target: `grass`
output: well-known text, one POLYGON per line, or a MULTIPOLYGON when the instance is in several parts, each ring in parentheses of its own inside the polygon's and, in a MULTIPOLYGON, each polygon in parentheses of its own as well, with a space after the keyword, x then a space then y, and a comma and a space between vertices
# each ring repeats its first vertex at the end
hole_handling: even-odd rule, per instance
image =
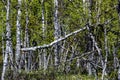
POLYGON ((57 76, 56 80, 94 80, 96 79, 92 76, 81 75, 77 74, 79 75, 63 75, 57 76))
POLYGON ((63 74, 65 73, 61 74, 48 73, 44 75, 43 72, 36 71, 38 72, 35 71, 27 73, 23 71, 22 72, 22 73, 12 76, 14 75, 10 73, 12 73, 10 70, 6 76, 6 80, 95 80, 95 77, 86 75, 76 74, 63 74))

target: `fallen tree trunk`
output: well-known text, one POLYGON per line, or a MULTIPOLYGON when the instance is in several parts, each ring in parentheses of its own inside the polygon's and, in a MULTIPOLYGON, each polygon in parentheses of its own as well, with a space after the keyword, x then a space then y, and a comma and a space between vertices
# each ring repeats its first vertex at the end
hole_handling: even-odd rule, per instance
POLYGON ((62 37, 59 39, 54 41, 49 44, 46 44, 42 46, 38 46, 26 48, 23 48, 20 50, 25 51, 31 51, 29 50, 33 51, 37 49, 41 49, 46 48, 52 46, 57 43, 64 40, 69 37, 82 31, 86 29, 86 27, 83 28, 78 30, 77 30, 73 32, 72 32, 64 37, 62 37))

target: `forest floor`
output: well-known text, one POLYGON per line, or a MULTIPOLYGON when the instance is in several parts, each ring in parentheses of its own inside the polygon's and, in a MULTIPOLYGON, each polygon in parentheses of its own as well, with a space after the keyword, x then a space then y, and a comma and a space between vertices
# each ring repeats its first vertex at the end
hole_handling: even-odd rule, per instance
MULTIPOLYGON (((65 75, 65 74, 58 74, 55 76, 54 80, 95 80, 95 77, 94 76, 83 75, 83 74, 67 74, 65 75)), ((21 76, 25 76, 26 75, 26 77, 28 77, 29 76, 29 78, 26 78, 28 79, 31 78, 31 80, 35 79, 35 80, 38 80, 38 76, 40 77, 40 76, 43 76, 39 74, 38 74, 39 72, 37 73, 38 76, 36 76, 36 72, 33 71, 32 73, 32 76, 31 73, 30 74, 28 73, 28 75, 24 73, 24 75, 21 75, 21 76), (31 77, 30 76, 31 76, 31 77), (33 77, 32 77, 33 76, 33 77), (36 79, 37 78, 37 79, 36 79)), ((2 72, 2 63, 3 63, 2 61, 4 61, 2 60, 2 55, 0 55, 0 77, 2 72)), ((49 78, 47 79, 47 75, 46 77, 45 80, 51 80, 52 75, 51 76, 49 76, 49 78)), ((41 73, 41 72, 40 72, 41 73)), ((45 77, 45 76, 44 76, 45 77)), ((24 79, 23 79, 24 80, 24 79)), ((25 79, 26 80, 26 79, 25 79)))
POLYGON ((81 75, 60 75, 62 76, 57 76, 56 80, 95 80, 95 77, 91 76, 81 75))

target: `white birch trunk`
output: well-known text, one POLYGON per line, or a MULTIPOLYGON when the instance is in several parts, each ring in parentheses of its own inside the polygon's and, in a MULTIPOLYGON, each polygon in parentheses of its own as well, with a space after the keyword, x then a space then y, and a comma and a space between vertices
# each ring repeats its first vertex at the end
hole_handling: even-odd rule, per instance
POLYGON ((4 59, 5 54, 5 50, 4 47, 5 49, 4 44, 5 44, 4 39, 4 33, 2 33, 2 51, 3 61, 4 59))
MULTIPOLYGON (((120 64, 119 64, 119 69, 118 69, 118 80, 120 80, 120 64)), ((120 26, 120 13, 118 14, 118 17, 119 17, 119 21, 118 21, 119 22, 119 26, 120 26)), ((118 3, 120 3, 120 0, 118 0, 118 3)), ((119 62, 118 62, 119 63, 119 62)))
POLYGON ((21 26, 20 22, 21 18, 21 8, 20 10, 21 4, 21 0, 18 0, 18 8, 17 17, 16 30, 17 28, 16 33, 16 57, 15 55, 16 59, 16 63, 19 71, 21 67, 20 64, 20 56, 21 42, 21 36, 20 38, 21 34, 21 26))
POLYGON ((41 1, 42 13, 42 28, 43 34, 43 38, 45 38, 45 24, 44 11, 44 0, 41 1))
POLYGON ((119 65, 118 74, 118 80, 120 80, 120 67, 119 65))
MULTIPOLYGON (((56 40, 60 38, 61 34, 59 22, 58 15, 58 0, 54 0, 54 29, 55 27, 54 36, 55 41, 56 40)), ((55 63, 54 64, 56 69, 58 67, 59 63, 59 57, 60 47, 58 46, 61 46, 57 43, 56 42, 54 51, 55 59, 55 63)))
POLYGON ((113 46, 113 55, 114 59, 113 59, 114 71, 116 72, 117 71, 117 67, 119 67, 119 60, 116 53, 117 53, 117 51, 118 47, 114 47, 117 45, 113 46))
MULTIPOLYGON (((28 6, 27 8, 28 4, 27 6, 27 1, 25 0, 26 10, 26 22, 25 35, 25 45, 24 43, 25 47, 29 47, 29 39, 28 26, 29 21, 28 10, 28 6)), ((31 67, 31 62, 32 64, 31 57, 31 52, 29 50, 26 55, 25 53, 26 56, 25 57, 29 56, 28 57, 28 61, 26 59, 25 69, 28 71, 30 71, 31 67), (26 63, 28 62, 28 64, 26 63)))
POLYGON ((39 58, 39 69, 42 69, 42 56, 41 49, 38 50, 39 56, 38 55, 39 58))
MULTIPOLYGON (((41 1, 42 11, 42 28, 43 36, 43 40, 45 40, 45 24, 44 11, 44 0, 41 1)), ((47 50, 43 49, 43 53, 44 61, 44 70, 48 69, 47 68, 47 61, 46 56, 47 58, 46 51, 47 50)))
POLYGON ((3 69, 2 73, 1 80, 5 80, 5 77, 6 69, 8 66, 8 55, 10 55, 10 58, 11 62, 13 58, 12 54, 12 52, 11 48, 12 50, 11 46, 12 48, 11 39, 11 28, 9 20, 10 22, 10 0, 7 0, 7 5, 6 10, 7 8, 6 12, 7 10, 6 17, 6 22, 7 20, 6 25, 6 48, 5 53, 3 57, 4 57, 3 60, 4 58, 3 63, 3 69))
MULTIPOLYGON (((27 35, 28 35, 27 29, 29 29, 26 27, 26 29, 25 29, 24 48, 26 48, 27 47, 27 38, 29 37, 27 35)), ((26 52, 26 54, 22 54, 24 56, 24 62, 25 62, 25 71, 28 71, 27 62, 26 58, 28 56, 28 53, 29 51, 26 52)), ((27 23, 26 23, 27 24, 27 23)), ((28 47, 29 47, 29 46, 28 47)))
MULTIPOLYGON (((4 41, 5 36, 4 29, 4 25, 2 28, 2 53, 3 59, 4 61, 5 49, 5 45, 4 47, 5 42, 4 41)), ((3 24, 3 20, 1 24, 2 26, 3 24)), ((3 9, 2 12, 3 13, 3 9)), ((3 18, 3 14, 2 15, 3 18)))
POLYGON ((104 67, 102 71, 102 80, 104 80, 104 75, 107 75, 106 71, 107 65, 107 61, 108 53, 107 40, 107 31, 105 26, 104 30, 104 34, 105 44, 105 52, 106 54, 104 63, 104 67))

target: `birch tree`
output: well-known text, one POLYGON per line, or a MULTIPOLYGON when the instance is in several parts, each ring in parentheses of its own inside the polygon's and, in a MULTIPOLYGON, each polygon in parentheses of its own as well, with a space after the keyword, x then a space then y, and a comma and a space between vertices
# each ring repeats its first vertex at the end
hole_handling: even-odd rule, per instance
MULTIPOLYGON (((5 49, 5 45, 4 47, 5 42, 4 39, 5 39, 4 26, 2 28, 2 48, 1 46, 2 50, 2 55, 3 53, 2 57, 3 55, 3 59, 4 61, 5 49)), ((4 17, 2 13, 2 19, 4 17)), ((3 24, 3 20, 1 23, 2 23, 1 26, 3 24)), ((2 11, 3 13, 3 10, 2 11)), ((4 62, 3 61, 3 63, 4 63, 4 62)))
MULTIPOLYGON (((54 39, 57 40, 60 38, 61 34, 60 26, 59 23, 58 10, 58 0, 54 0, 54 31, 55 29, 54 34, 54 39)), ((54 63, 56 68, 57 68, 59 64, 59 59, 60 61, 59 57, 60 49, 60 44, 58 43, 56 43, 54 49, 55 47, 54 51, 55 59, 55 63, 54 63)))
POLYGON ((21 26, 20 22, 21 18, 21 1, 23 0, 18 0, 18 6, 17 17, 16 30, 16 63, 19 71, 21 67, 20 64, 20 56, 21 42, 21 26))
MULTIPOLYGON (((120 0, 118 0, 118 4, 117 7, 118 11, 119 23, 119 27, 120 25, 120 0)), ((120 65, 119 63, 118 75, 118 80, 120 80, 120 65)), ((120 28, 119 29, 120 31, 120 28)))
MULTIPOLYGON (((12 48, 11 35, 11 31, 10 18, 10 4, 11 6, 10 0, 7 0, 7 4, 6 9, 7 13, 6 14, 6 48, 5 53, 3 57, 4 57, 3 60, 4 58, 3 63, 3 69, 2 73, 1 80, 5 80, 5 76, 6 70, 9 65, 8 64, 8 55, 10 58, 10 62, 14 62, 13 61, 13 55, 12 48)), ((12 64, 14 63, 10 63, 12 64)))
MULTIPOLYGON (((42 16, 42 31, 43 37, 42 35, 43 39, 44 41, 45 39, 45 30, 46 32, 45 27, 45 16, 44 18, 45 14, 44 1, 44 0, 41 1, 42 13, 41 12, 42 16)), ((47 68, 47 56, 46 51, 47 50, 43 49, 43 53, 44 61, 44 70, 48 69, 47 68)))
MULTIPOLYGON (((25 21, 26 20, 25 28, 25 32, 24 43, 24 47, 29 47, 29 32, 28 25, 29 21, 28 8, 28 2, 25 0, 25 7, 26 17, 25 21)), ((22 54, 24 62, 25 62, 25 70, 28 71, 30 70, 31 60, 31 55, 29 50, 28 52, 25 53, 27 54, 22 54), (27 60, 26 57, 30 58, 27 60)))
POLYGON ((108 55, 108 49, 107 42, 108 44, 107 39, 107 30, 105 25, 104 32, 104 41, 105 45, 104 43, 105 50, 106 56, 105 54, 104 66, 102 72, 102 80, 104 80, 104 75, 107 75, 106 71, 107 67, 108 55))

